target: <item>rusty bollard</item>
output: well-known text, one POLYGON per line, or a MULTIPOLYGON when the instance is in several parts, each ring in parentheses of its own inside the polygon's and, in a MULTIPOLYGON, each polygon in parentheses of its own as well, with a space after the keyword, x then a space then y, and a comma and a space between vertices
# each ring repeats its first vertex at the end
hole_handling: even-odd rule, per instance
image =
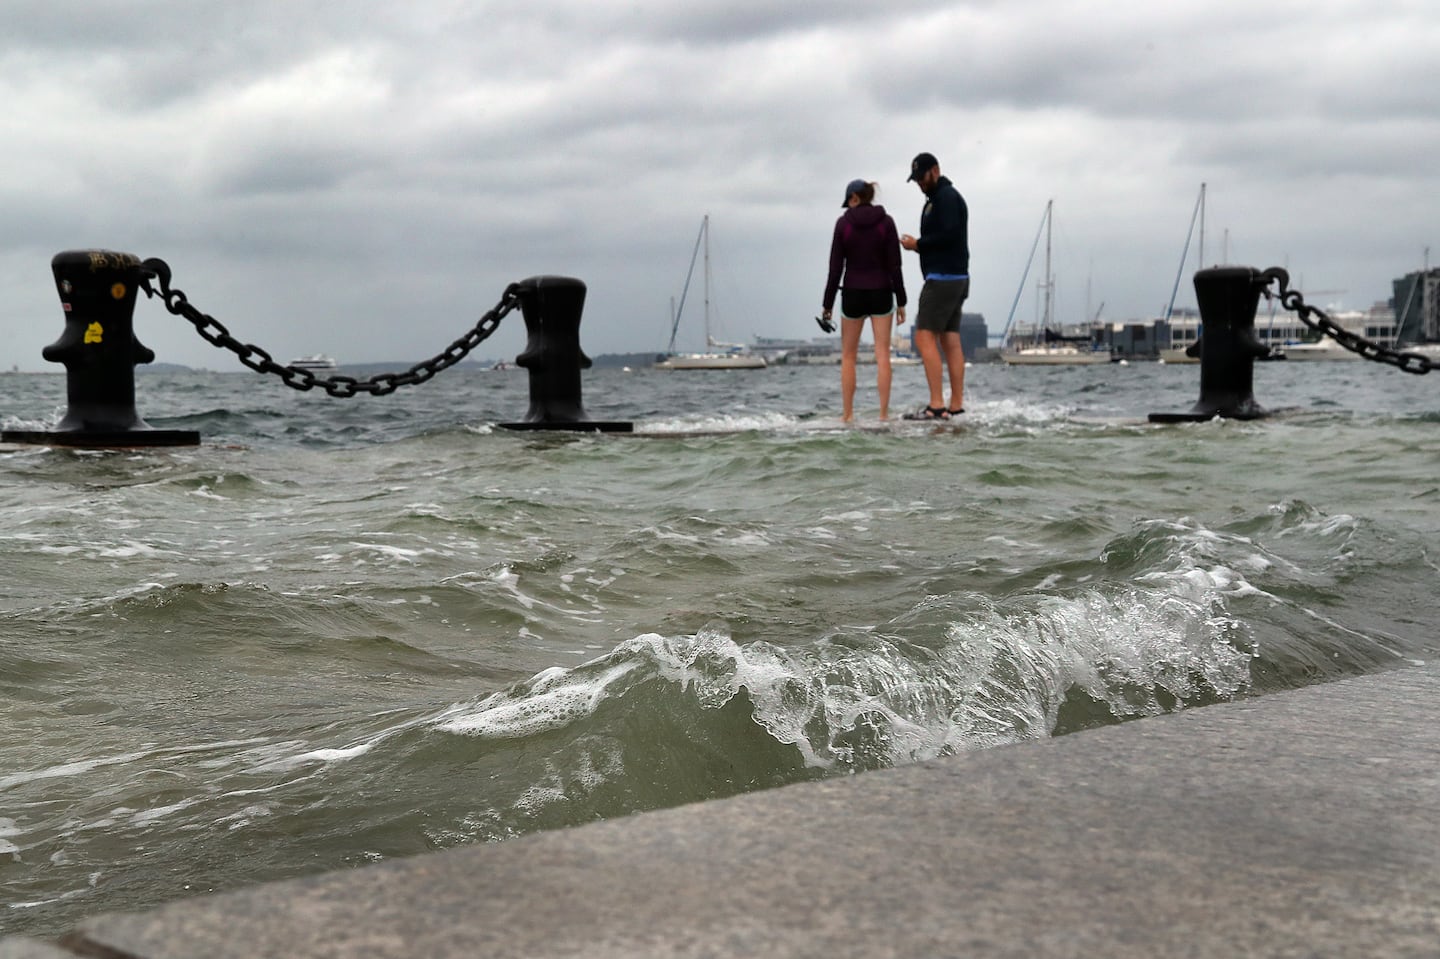
POLYGON ((196 431, 151 429, 138 414, 135 405, 135 365, 154 361, 154 353, 138 341, 133 331, 133 313, 143 273, 139 259, 131 254, 100 250, 59 252, 52 260, 52 269, 65 317, 65 327, 58 341, 42 349, 44 359, 66 366, 68 411, 53 431, 6 430, 0 436, 1 442, 81 448, 109 448, 199 445, 199 435, 196 431))
POLYGON ((526 350, 516 358, 516 364, 528 371, 530 406, 523 421, 498 424, 504 428, 515 430, 556 430, 606 432, 633 432, 633 422, 591 421, 583 407, 581 393, 581 372, 591 366, 591 360, 582 352, 579 341, 579 325, 586 292, 586 285, 578 279, 558 276, 536 276, 517 282, 517 292, 528 335, 526 350))
POLYGON ((1245 420, 1257 419, 1270 415, 1255 400, 1253 394, 1253 363, 1269 355, 1269 350, 1256 336, 1254 322, 1260 294, 1270 280, 1263 273, 1248 267, 1216 267, 1198 271, 1193 278, 1202 324, 1200 342, 1200 398, 1190 411, 1179 413, 1150 413, 1148 419, 1154 423, 1169 423, 1203 421, 1218 417, 1245 420))

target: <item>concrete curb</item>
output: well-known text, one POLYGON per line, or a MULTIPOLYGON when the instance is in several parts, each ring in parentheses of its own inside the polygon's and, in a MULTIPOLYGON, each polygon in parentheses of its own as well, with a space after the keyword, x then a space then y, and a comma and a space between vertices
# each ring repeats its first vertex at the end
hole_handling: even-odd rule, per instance
POLYGON ((57 959, 78 954, 138 959, 292 957, 698 957, 1169 956, 1434 956, 1440 953, 1440 669, 1411 668, 862 776, 796 786, 171 904, 146 914, 96 916, 56 948, 19 939, 0 943, 0 959, 57 959))

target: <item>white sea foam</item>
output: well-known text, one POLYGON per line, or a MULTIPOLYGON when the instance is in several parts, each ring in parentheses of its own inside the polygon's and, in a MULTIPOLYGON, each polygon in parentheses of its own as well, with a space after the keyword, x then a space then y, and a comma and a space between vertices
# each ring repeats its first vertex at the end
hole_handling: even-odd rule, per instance
POLYGON ((445 717, 436 725, 443 731, 486 738, 505 739, 522 738, 562 728, 590 715, 605 698, 610 686, 637 668, 640 663, 622 662, 592 677, 579 672, 554 667, 539 674, 518 691, 493 694, 460 714, 445 717))
MULTIPOLYGON (((362 542, 357 541, 350 544, 351 548, 361 554, 369 553, 382 560, 390 560, 410 565, 414 565, 427 555, 436 555, 436 551, 429 549, 414 549, 385 544, 362 542)), ((357 558, 353 560, 357 565, 366 562, 362 559, 357 558)))
POLYGON ((866 510, 849 510, 841 513, 821 515, 820 520, 828 522, 844 522, 858 524, 865 524, 874 520, 874 512, 866 510))
MULTIPOLYGON (((520 607, 528 611, 541 610, 555 613, 581 623, 591 623, 600 621, 601 610, 593 608, 581 608, 562 606, 539 599, 521 588, 521 577, 510 564, 502 564, 480 573, 469 573, 449 578, 446 582, 474 589, 477 582, 497 587, 512 598, 520 607)), ((562 582, 561 591, 586 599, 585 593, 577 593, 562 582)))
POLYGON ((794 431, 801 428, 801 421, 793 416, 773 412, 749 414, 738 413, 715 416, 691 415, 675 418, 636 422, 634 428, 637 433, 664 435, 699 435, 715 433, 767 432, 794 431))
POLYGON ((66 778, 83 775, 105 766, 118 765, 138 761, 153 755, 152 749, 87 760, 79 760, 56 765, 33 771, 0 776, 0 791, 23 784, 50 779, 66 778))
POLYGON ((21 851, 20 847, 6 837, 20 836, 21 832, 13 819, 0 818, 0 856, 18 856, 21 851))
POLYGON ((189 798, 175 803, 134 812, 129 821, 131 825, 140 826, 147 825, 167 817, 176 812, 182 811, 195 805, 202 800, 196 798, 189 798))
POLYGON ((547 759, 544 772, 526 787, 515 801, 515 808, 522 812, 533 814, 554 803, 564 801, 576 792, 584 793, 593 790, 607 781, 623 775, 624 767, 618 746, 612 744, 607 748, 588 751, 569 758, 562 766, 547 759))
POLYGON ((293 763, 298 764, 313 762, 329 763, 357 758, 373 749, 376 743, 372 741, 355 745, 345 748, 324 748, 311 750, 293 757, 293 763))
POLYGON ((273 815, 273 810, 268 806, 253 804, 216 820, 215 825, 222 825, 228 830, 233 831, 249 825, 256 819, 268 818, 273 815))
POLYGON ((983 422, 989 425, 1006 424, 1022 425, 1027 424, 1048 424, 1065 419, 1073 412, 1074 408, 1054 403, 1042 403, 1012 398, 1005 398, 976 405, 967 404, 967 411, 958 422, 966 423, 983 422))

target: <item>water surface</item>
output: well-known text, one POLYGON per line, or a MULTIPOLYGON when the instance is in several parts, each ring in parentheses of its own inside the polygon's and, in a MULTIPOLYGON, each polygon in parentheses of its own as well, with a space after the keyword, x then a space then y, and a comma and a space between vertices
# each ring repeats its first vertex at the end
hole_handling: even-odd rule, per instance
MULTIPOLYGON (((872 371, 861 369, 861 429, 839 424, 836 369, 782 368, 742 373, 589 372, 584 385, 592 418, 634 420, 636 436, 508 433, 493 426, 526 412, 526 373, 453 371, 389 397, 337 400, 249 373, 140 376, 138 408, 154 427, 200 430, 199 449, 96 453, 25 448, 0 451, 0 930, 53 936, 81 916, 812 779, 846 775, 1398 667, 1432 656, 1440 515, 1440 380, 1357 362, 1259 366, 1256 398, 1287 413, 1265 421, 1150 426, 1147 412, 1188 410, 1198 396, 1198 369, 1149 364, 1049 370, 972 366, 964 420, 953 426, 875 422, 872 371)), ((6 428, 47 429, 64 409, 64 375, 0 375, 0 419, 6 428)), ((924 397, 918 369, 896 370, 896 409, 924 397)))

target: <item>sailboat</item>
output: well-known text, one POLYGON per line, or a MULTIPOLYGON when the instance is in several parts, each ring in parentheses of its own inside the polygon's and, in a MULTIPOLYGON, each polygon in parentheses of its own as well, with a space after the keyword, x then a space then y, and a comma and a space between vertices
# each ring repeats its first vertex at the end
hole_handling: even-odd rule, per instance
POLYGON ((326 354, 314 354, 293 359, 287 364, 290 368, 308 370, 314 372, 328 372, 336 370, 338 366, 336 360, 326 354))
POLYGON ((681 296, 679 308, 673 313, 671 336, 667 352, 658 357, 654 368, 669 370, 732 370, 765 368, 768 364, 762 355, 749 353, 743 345, 720 343, 712 337, 710 327, 710 263, 708 233, 709 217, 707 213, 703 218, 681 296), (675 341, 696 262, 702 248, 702 241, 704 253, 704 318, 707 352, 676 354, 675 341))
POLYGON ((1051 231, 1053 204, 1052 198, 1047 203, 1041 222, 1045 237, 1045 277, 1041 287, 1044 292, 1044 307, 1040 324, 1033 343, 1027 346, 1016 346, 1010 336, 1015 310, 1032 264, 1040 236, 1038 232, 1006 325, 1001 358, 1008 365, 1091 365, 1111 362, 1110 351, 1092 346, 1089 336, 1069 337, 1052 329, 1054 280, 1051 269, 1051 231))
MULTIPOLYGON (((1190 225, 1164 319, 1167 324, 1172 323, 1174 303, 1187 261, 1191 238, 1194 234, 1197 220, 1199 224, 1199 244, 1197 262, 1204 267, 1204 243, 1206 184, 1202 181, 1190 225)), ((1194 329, 1172 330, 1170 346, 1160 349, 1159 360, 1166 364, 1191 364, 1200 362, 1199 337, 1200 331, 1197 323, 1194 329)))

